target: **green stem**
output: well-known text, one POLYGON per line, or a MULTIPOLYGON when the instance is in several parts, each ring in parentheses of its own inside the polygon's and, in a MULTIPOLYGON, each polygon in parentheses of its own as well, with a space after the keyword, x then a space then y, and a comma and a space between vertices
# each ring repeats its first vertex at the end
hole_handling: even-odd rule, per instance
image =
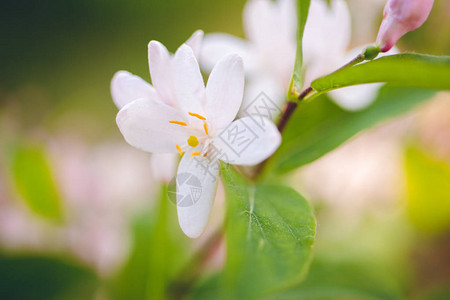
POLYGON ((365 55, 366 54, 362 53, 358 55, 353 59, 341 67, 339 68, 335 71, 333 73, 349 67, 351 67, 359 63, 364 61, 365 59, 365 55))
MULTIPOLYGON (((351 67, 366 60, 371 60, 375 58, 379 54, 380 50, 378 46, 373 45, 367 47, 359 54, 354 58, 344 65, 333 72, 332 73, 351 67)), ((278 126, 280 133, 284 129, 287 123, 293 114, 298 105, 290 104, 293 102, 289 102, 285 109, 283 114, 280 119, 278 126)), ((311 100, 323 93, 315 91, 311 86, 306 87, 299 95, 297 99, 297 103, 303 100, 311 100)))

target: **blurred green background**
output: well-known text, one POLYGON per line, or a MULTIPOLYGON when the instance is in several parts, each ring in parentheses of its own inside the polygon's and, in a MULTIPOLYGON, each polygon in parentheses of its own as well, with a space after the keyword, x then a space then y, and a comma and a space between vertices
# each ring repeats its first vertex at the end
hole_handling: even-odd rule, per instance
POLYGON ((147 43, 153 39, 161 41, 172 52, 197 29, 202 29, 206 32, 221 31, 242 34, 241 11, 245 2, 241 1, 134 1, 4 1, 1 5, 1 33, 2 39, 1 56, 5 58, 1 63, 0 88, 2 108, 9 105, 17 106, 18 113, 23 113, 21 126, 27 121, 50 127, 60 120, 63 112, 81 112, 87 122, 77 124, 77 131, 81 130, 87 134, 95 134, 95 139, 105 138, 105 135, 117 134, 113 120, 116 109, 110 99, 109 82, 115 72, 122 69, 128 70, 149 81, 147 57, 147 43))
MULTIPOLYGON (((164 280, 176 274, 198 243, 190 241, 181 236, 174 217, 174 207, 155 207, 161 187, 153 185, 149 174, 137 167, 146 168, 146 156, 125 144, 115 124, 116 108, 111 99, 109 87, 112 76, 119 70, 127 70, 148 80, 147 43, 153 39, 161 41, 172 52, 196 30, 201 28, 205 33, 220 31, 243 37, 242 18, 243 0, 214 1, 204 0, 182 1, 55 0, 0 2, 0 211, 0 299, 83 299, 90 298, 150 299, 148 291, 166 287, 164 280), (139 193, 132 194, 138 201, 127 199, 128 188, 116 192, 116 181, 134 189, 136 182, 128 186, 124 177, 140 176, 139 193), (131 168, 115 177, 102 180, 104 174, 114 172, 115 157, 131 168), (153 236, 154 229, 162 226, 175 233, 153 236), (154 240, 168 246, 162 253, 152 244, 154 240), (113 193, 120 196, 119 204, 112 204, 113 193), (120 150, 111 154, 103 149, 114 147, 120 150), (112 259, 103 261, 97 258, 106 255, 112 259), (90 237, 91 228, 101 228, 90 237), (86 241, 86 245, 78 249, 79 241, 86 241), (167 219, 157 217, 162 210, 167 219), (133 209, 127 208, 127 202, 133 202, 133 209), (127 249, 119 248, 123 244, 129 244, 127 249), (145 265, 155 266, 149 272, 145 265)), ((408 130, 389 132, 371 139, 393 138, 401 146, 401 156, 393 159, 402 166, 402 182, 392 188, 397 190, 394 203, 384 205, 386 199, 371 199, 382 204, 381 212, 369 205, 354 211, 346 207, 354 207, 360 195, 354 194, 340 211, 321 194, 314 193, 317 187, 292 181, 308 194, 315 207, 319 225, 315 256, 310 273, 304 283, 279 297, 286 299, 450 299, 450 124, 449 95, 444 93, 404 118, 415 118, 407 124, 408 130)), ((402 51, 450 55, 450 1, 436 0, 430 18, 422 28, 405 36, 398 45, 402 51)), ((372 1, 354 0, 348 2, 353 15, 353 46, 373 42, 384 2, 378 0, 369 18, 359 9, 372 1), (373 18, 371 26, 361 23, 373 18)), ((205 295, 207 285, 198 284, 197 297, 205 295)), ((376 180, 375 174, 368 174, 366 181, 376 180)), ((351 163, 352 149, 345 157, 351 163)))

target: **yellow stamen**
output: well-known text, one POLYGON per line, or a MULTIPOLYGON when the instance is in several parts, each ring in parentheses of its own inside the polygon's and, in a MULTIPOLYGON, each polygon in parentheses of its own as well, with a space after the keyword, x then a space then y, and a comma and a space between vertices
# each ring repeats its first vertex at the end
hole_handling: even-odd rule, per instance
POLYGON ((201 154, 201 152, 194 152, 190 155, 193 157, 193 156, 197 156, 201 154))
POLYGON ((196 117, 202 120, 206 120, 206 118, 198 114, 190 112, 187 113, 190 115, 196 117))
POLYGON ((189 145, 189 146, 194 147, 195 147, 199 145, 199 143, 198 139, 194 136, 190 136, 188 140, 187 141, 189 145))
POLYGON ((182 156, 183 154, 183 153, 180 146, 177 144, 176 147, 179 152, 179 155, 182 156))
POLYGON ((205 152, 203 156, 204 157, 208 156, 207 155, 207 152, 205 152))
POLYGON ((179 121, 171 120, 170 119, 169 123, 175 124, 183 126, 187 126, 187 123, 179 121))
POLYGON ((204 123, 204 130, 207 135, 209 135, 208 130, 208 128, 207 123, 204 123))

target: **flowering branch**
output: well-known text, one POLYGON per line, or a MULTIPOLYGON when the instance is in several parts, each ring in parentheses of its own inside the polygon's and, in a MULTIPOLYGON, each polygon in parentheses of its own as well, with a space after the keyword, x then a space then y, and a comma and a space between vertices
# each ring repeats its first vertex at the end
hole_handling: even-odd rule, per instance
MULTIPOLYGON (((278 128, 281 133, 297 107, 299 102, 305 99, 311 99, 319 94, 310 86, 309 86, 301 92, 296 100, 297 101, 289 101, 286 105, 283 113, 278 123, 278 128), (311 95, 309 94, 314 93, 311 95)), ((359 54, 353 59, 335 71, 334 72, 347 68, 351 67, 366 60, 371 60, 377 57, 380 52, 380 47, 373 45, 365 48, 362 53, 359 54)))
MULTIPOLYGON (((278 122, 277 127, 281 134, 288 122, 297 108, 298 107, 298 103, 304 100, 310 100, 321 94, 317 92, 310 85, 300 93, 298 97, 294 101, 290 100, 286 103, 283 113, 280 118, 278 122)), ((381 52, 379 46, 373 45, 365 48, 362 53, 358 54, 355 58, 351 60, 347 63, 333 72, 332 73, 351 67, 366 60, 372 60, 377 57, 380 52, 381 52)), ((256 179, 262 172, 268 160, 268 158, 255 167, 253 174, 252 179, 256 179)))
MULTIPOLYGON (((288 121, 297 107, 298 106, 298 102, 290 101, 288 101, 285 108, 284 112, 279 121, 277 126, 280 133, 282 132, 288 121)), ((313 91, 312 87, 309 87, 303 91, 299 96, 297 100, 300 101, 302 100, 313 91)))

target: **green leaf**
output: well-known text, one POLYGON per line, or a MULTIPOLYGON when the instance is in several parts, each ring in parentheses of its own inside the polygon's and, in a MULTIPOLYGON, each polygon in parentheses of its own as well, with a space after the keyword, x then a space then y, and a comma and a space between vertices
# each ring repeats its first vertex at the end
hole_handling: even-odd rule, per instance
MULTIPOLYGON (((290 88, 290 93, 292 90, 294 84, 297 91, 299 91, 302 89, 304 81, 303 66, 303 55, 302 44, 304 28, 307 20, 310 3, 310 0, 297 0, 297 16, 298 20, 297 31, 297 44, 296 57, 293 74, 291 81, 290 88)), ((288 95, 289 98, 292 95, 288 95)))
POLYGON ((363 264, 360 262, 340 262, 333 259, 322 259, 314 259, 307 277, 302 283, 295 287, 268 297, 264 300, 281 299, 285 300, 290 299, 315 300, 320 299, 324 300, 345 299, 374 299, 399 299, 401 295, 398 288, 392 284, 392 278, 389 277, 383 265, 363 264))
POLYGON ((41 216, 58 221, 62 219, 62 215, 61 200, 55 184, 54 177, 50 168, 50 164, 42 147, 41 146, 19 146, 13 149, 11 158, 12 164, 12 175, 16 188, 31 210, 41 216))
POLYGON ((176 214, 176 206, 172 205, 167 197, 167 186, 163 185, 158 198, 159 201, 156 207, 148 211, 144 211, 137 219, 134 225, 134 246, 129 260, 121 271, 111 284, 111 297, 114 299, 131 299, 136 300, 163 299, 167 298, 167 293, 169 282, 179 270, 185 261, 189 253, 186 250, 187 239, 181 232, 178 225, 176 214))
POLYGON ((381 88, 378 96, 374 103, 366 109, 358 112, 345 111, 335 104, 325 95, 310 102, 301 104, 288 124, 283 134, 282 144, 277 152, 269 161, 266 171, 275 170, 279 172, 286 172, 313 161, 334 149, 359 132, 381 122, 407 112, 433 95, 433 91, 414 88, 403 88, 386 85, 381 88))
POLYGON ((299 285, 293 288, 266 298, 266 300, 273 299, 301 299, 308 300, 327 299, 331 300, 336 299, 398 299, 401 295, 398 289, 391 285, 390 278, 386 278, 385 272, 381 272, 372 265, 365 265, 358 262, 337 262, 333 259, 329 260, 325 259, 315 259, 311 266, 310 270, 306 279, 299 285))
POLYGON ((386 82, 394 85, 446 90, 450 89, 450 57, 442 56, 434 56, 419 54, 413 54, 407 53, 387 56, 364 63, 348 68, 341 69, 329 75, 320 78, 313 81, 311 85, 313 89, 319 92, 324 92, 343 87, 359 84, 379 82, 386 82))
POLYGON ((431 157, 418 148, 410 147, 406 151, 405 156, 405 160, 407 180, 407 193, 408 213, 415 226, 423 230, 434 232, 444 231, 450 227, 450 166, 445 162, 431 157))
POLYGON ((294 190, 288 187, 272 185, 257 185, 247 182, 229 166, 223 166, 222 171, 227 197, 227 229, 226 233, 227 251, 227 259, 223 277, 225 287, 226 299, 251 299, 300 282, 306 273, 311 257, 315 233, 315 220, 310 206, 306 200, 294 190))
POLYGON ((0 299, 42 300, 57 299, 72 299, 70 296, 76 293, 78 299, 92 299, 99 284, 97 276, 92 271, 73 262, 62 259, 41 257, 39 256, 28 256, 10 257, 0 256, 0 299))

